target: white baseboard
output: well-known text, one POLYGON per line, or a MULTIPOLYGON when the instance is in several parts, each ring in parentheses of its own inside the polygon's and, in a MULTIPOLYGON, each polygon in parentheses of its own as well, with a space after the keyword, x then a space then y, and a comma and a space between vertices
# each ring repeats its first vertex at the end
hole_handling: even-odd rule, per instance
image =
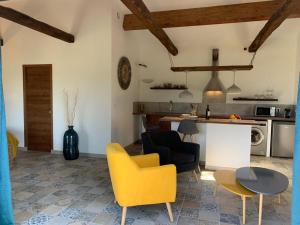
POLYGON ((222 170, 230 170, 234 171, 237 169, 235 168, 225 167, 211 166, 207 165, 206 167, 205 165, 205 170, 213 171, 222 170))
MULTIPOLYGON (((106 159, 106 155, 104 154, 87 153, 86 153, 79 153, 81 157, 82 156, 94 158, 99 158, 106 159)), ((63 151, 56 150, 52 150, 51 153, 51 154, 55 154, 62 155, 63 153, 63 151)))
POLYGON ((28 151, 27 147, 18 147, 18 150, 21 151, 28 151))

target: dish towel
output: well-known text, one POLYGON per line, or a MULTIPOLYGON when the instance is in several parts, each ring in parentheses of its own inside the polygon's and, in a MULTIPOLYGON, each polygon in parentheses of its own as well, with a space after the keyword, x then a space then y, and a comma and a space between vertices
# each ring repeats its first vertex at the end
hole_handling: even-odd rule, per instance
POLYGON ((300 80, 299 78, 298 93, 297 103, 296 116, 296 122, 295 139, 294 158, 293 167, 294 165, 293 174, 293 182, 292 203, 292 225, 300 225, 300 215, 299 211, 300 207, 300 80))
POLYGON ((11 190, 10 177, 9 165, 8 150, 7 139, 6 126, 5 109, 3 92, 2 79, 2 65, 1 46, 0 49, 0 225, 13 225, 14 223, 13 211, 12 200, 11 190))

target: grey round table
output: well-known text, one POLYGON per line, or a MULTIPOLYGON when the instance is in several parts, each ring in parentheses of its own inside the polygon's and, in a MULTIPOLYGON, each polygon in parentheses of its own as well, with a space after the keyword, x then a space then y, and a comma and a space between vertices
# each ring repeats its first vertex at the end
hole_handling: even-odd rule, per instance
POLYGON ((255 193, 259 193, 259 220, 258 224, 261 225, 262 222, 263 195, 274 195, 279 194, 283 192, 288 188, 289 182, 287 177, 281 173, 276 171, 264 168, 256 167, 244 167, 236 170, 236 178, 239 183, 247 189, 255 193))

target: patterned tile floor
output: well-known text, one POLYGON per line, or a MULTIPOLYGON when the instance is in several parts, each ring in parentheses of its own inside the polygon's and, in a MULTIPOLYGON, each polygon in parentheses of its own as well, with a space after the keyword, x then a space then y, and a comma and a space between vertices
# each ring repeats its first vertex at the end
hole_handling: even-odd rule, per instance
MULTIPOLYGON (((20 152, 12 172, 12 182, 15 218, 17 224, 28 225, 109 225, 120 224, 121 208, 115 204, 110 182, 106 160, 97 158, 82 157, 75 161, 65 161, 61 155, 30 152, 20 152)), ((165 204, 141 207, 128 208, 126 225, 163 225, 167 224, 188 225, 241 225, 241 199, 219 188, 216 198, 213 194, 215 183, 212 177, 212 172, 202 170, 201 183, 197 183, 192 173, 183 173, 178 176, 178 190, 176 203, 172 205, 175 223, 169 223, 165 204)), ((276 197, 266 197, 264 206, 263 225, 290 225, 290 204, 291 188, 282 195, 282 202, 278 205, 276 197)), ((276 169, 291 177, 292 160, 268 159, 255 157, 252 164, 276 169)), ((255 198, 247 201, 247 224, 257 224, 257 213, 258 199, 255 198)))

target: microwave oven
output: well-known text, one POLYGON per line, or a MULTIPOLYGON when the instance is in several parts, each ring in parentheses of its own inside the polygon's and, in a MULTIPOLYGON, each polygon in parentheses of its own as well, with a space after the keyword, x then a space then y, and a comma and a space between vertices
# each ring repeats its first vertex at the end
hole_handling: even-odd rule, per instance
POLYGON ((275 117, 276 111, 276 107, 270 106, 257 106, 255 110, 255 116, 265 116, 269 117, 267 116, 275 117))

